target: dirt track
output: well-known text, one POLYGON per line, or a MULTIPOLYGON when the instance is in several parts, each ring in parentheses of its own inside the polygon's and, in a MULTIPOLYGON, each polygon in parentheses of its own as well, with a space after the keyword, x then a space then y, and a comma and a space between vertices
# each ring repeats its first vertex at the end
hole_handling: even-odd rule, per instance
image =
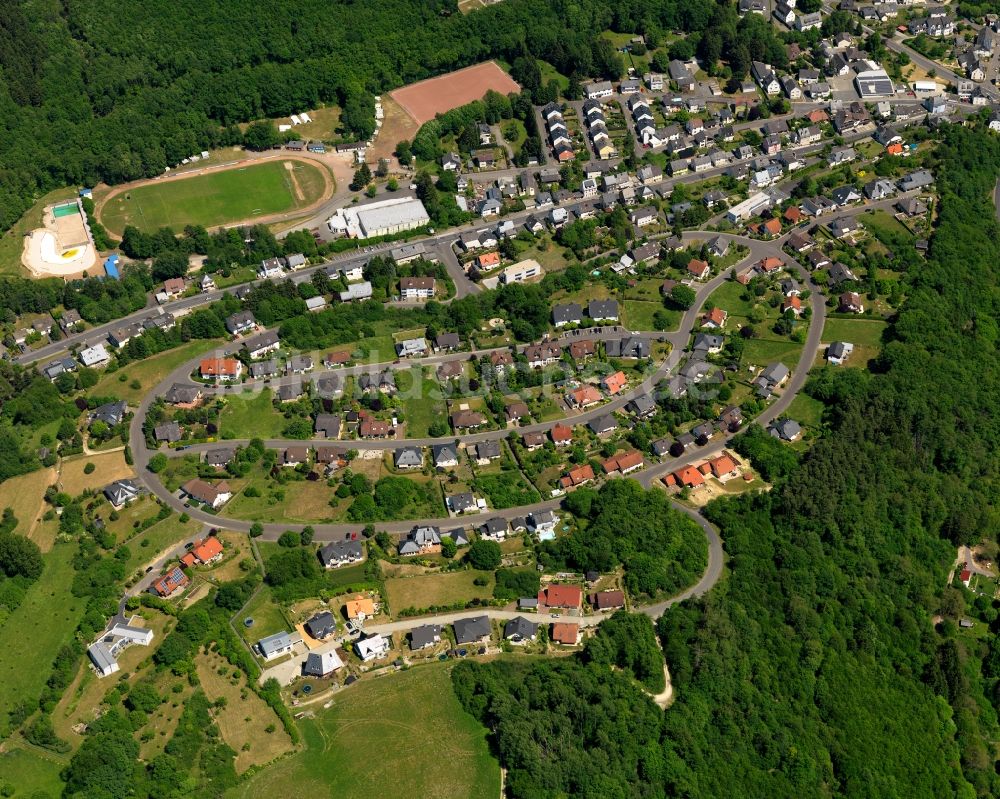
MULTIPOLYGON (((271 151, 264 153, 244 153, 244 157, 234 161, 155 178, 141 180, 110 187, 109 193, 95 202, 95 214, 100 221, 104 207, 109 201, 121 194, 144 186, 182 180, 212 172, 246 167, 249 163, 258 163, 269 160, 297 161, 318 166, 324 182, 323 190, 320 197, 311 204, 281 213, 249 218, 217 226, 215 228, 229 228, 252 224, 273 224, 306 216, 320 207, 332 197, 336 189, 336 181, 333 174, 333 165, 331 157, 336 158, 332 153, 314 156, 284 151, 271 151)), ((108 228, 109 234, 121 238, 124 231, 108 228)), ((297 183, 293 180, 297 194, 301 193, 297 183)), ((101 185, 98 189, 109 188, 101 185)))

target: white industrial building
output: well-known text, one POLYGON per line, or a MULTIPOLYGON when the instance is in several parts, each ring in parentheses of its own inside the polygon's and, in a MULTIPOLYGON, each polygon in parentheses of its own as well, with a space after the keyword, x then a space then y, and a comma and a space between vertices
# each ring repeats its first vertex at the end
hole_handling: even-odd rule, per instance
POLYGON ((342 208, 328 220, 328 226, 331 232, 352 238, 369 238, 392 234, 417 228, 429 224, 430 219, 421 201, 415 198, 404 197, 390 199, 356 207, 342 208))
POLYGON ((728 210, 727 215, 728 220, 734 223, 745 220, 757 215, 770 206, 772 202, 770 197, 766 194, 762 192, 757 192, 742 202, 734 206, 728 210))

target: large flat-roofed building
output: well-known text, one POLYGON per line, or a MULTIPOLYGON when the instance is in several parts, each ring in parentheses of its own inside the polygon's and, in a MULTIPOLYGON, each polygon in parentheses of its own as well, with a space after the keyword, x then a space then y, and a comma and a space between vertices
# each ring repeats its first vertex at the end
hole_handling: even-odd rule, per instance
POLYGON ((861 98, 884 96, 893 96, 894 88, 891 80, 884 69, 877 68, 859 72, 854 79, 855 88, 861 98))
POLYGON ((500 282, 507 284, 526 281, 544 274, 541 266, 535 259, 526 259, 504 269, 500 276, 500 282))
POLYGON ((414 229, 430 223, 430 219, 421 201, 415 198, 395 198, 361 206, 341 209, 327 222, 331 231, 353 238, 368 238, 391 234, 414 229))
POLYGON ((771 198, 763 192, 759 192, 752 195, 747 199, 729 209, 727 215, 729 221, 733 223, 746 220, 760 213, 771 206, 771 198))

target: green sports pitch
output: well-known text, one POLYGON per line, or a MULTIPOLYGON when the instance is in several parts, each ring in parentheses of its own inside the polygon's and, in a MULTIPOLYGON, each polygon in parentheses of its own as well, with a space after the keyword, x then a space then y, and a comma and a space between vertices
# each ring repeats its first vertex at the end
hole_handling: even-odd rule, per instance
POLYGON ((327 184, 320 167, 302 161, 280 160, 197 174, 184 178, 151 183, 121 192, 110 197, 100 212, 100 221, 113 233, 120 235, 129 224, 148 233, 163 227, 169 227, 178 232, 188 225, 200 225, 209 228, 291 211, 308 206, 320 199, 327 184))

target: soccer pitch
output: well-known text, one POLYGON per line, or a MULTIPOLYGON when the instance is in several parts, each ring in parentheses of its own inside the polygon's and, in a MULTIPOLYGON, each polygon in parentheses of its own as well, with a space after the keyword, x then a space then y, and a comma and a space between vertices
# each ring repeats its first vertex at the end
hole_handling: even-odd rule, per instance
POLYGON ((330 179, 319 167, 302 161, 281 160, 197 174, 187 177, 152 183, 123 191, 110 197, 100 211, 100 220, 113 233, 120 235, 128 224, 146 232, 153 232, 166 225, 179 233, 186 225, 195 224, 209 228, 305 208, 321 198, 330 179))

